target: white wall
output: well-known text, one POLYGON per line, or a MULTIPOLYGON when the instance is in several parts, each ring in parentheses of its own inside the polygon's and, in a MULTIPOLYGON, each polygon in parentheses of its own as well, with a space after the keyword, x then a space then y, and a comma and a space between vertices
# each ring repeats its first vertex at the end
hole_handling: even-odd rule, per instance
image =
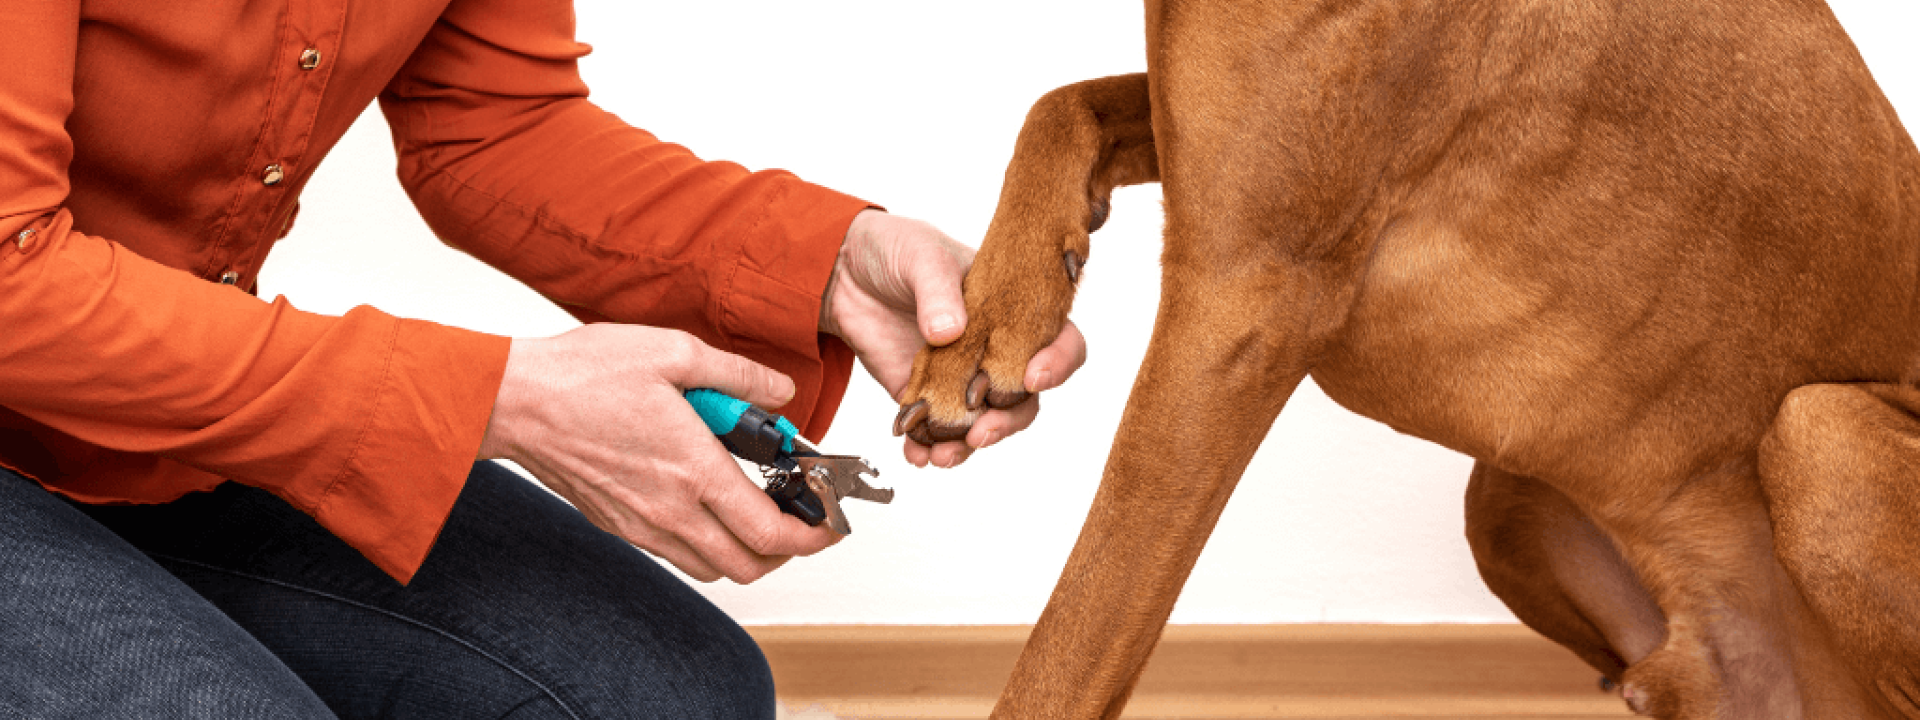
MULTIPOLYGON (((598 48, 583 66, 597 102, 638 125, 709 157, 780 168, 933 222, 964 242, 976 242, 989 220, 1013 138, 1027 105, 1048 89, 1085 78, 1143 70, 1141 12, 1136 4, 1081 0, 924 3, 871 0, 800 3, 769 0, 662 2, 579 0, 580 37, 598 48)), ((1037 618, 1089 505, 1157 304, 1158 187, 1117 192, 1113 219, 1097 236, 1074 316, 1090 340, 1091 360, 1068 386, 1047 394, 1039 423, 954 470, 916 470, 904 462, 888 430, 895 406, 859 372, 825 448, 867 456, 899 494, 891 507, 848 503, 856 534, 826 554, 798 560, 753 586, 703 585, 709 596, 745 623, 1024 623, 1037 618)), ((1461 501, 1469 460, 1342 411, 1311 386, 1302 386, 1251 466, 1173 614, 1175 623, 1250 623, 1335 621, 1496 622, 1512 618, 1479 582, 1461 534, 1461 501)), ((436 243, 393 180, 391 149, 378 113, 368 113, 336 150, 305 193, 300 224, 263 273, 262 295, 285 294, 302 308, 336 313, 358 304, 504 335, 558 334, 574 323, 522 286, 436 243)), ((1897 107, 1920 108, 1920 50, 1910 41, 1920 10, 1911 0, 1841 0, 1833 3, 1897 107)))

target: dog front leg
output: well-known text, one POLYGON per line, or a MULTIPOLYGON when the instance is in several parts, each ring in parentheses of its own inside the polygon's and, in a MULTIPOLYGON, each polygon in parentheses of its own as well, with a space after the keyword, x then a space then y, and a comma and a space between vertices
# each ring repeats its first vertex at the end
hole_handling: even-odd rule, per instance
POLYGON ((1146 74, 1134 74, 1086 81, 1056 89, 1035 102, 1019 135, 996 212, 963 287, 968 316, 966 332, 950 344, 920 353, 903 395, 894 431, 926 444, 962 439, 985 407, 1007 408, 1029 399, 1023 382, 1028 361, 1063 329, 1084 262, 1090 257, 1089 235, 1106 220, 1111 191, 1118 186, 1158 181, 1146 74))
POLYGON ((1300 318, 1280 318, 1313 307, 1317 284, 1302 279, 1277 277, 1259 283, 1229 282, 1224 272, 1206 273, 1176 264, 1168 266, 1160 313, 1097 494, 1071 556, 995 710, 993 718, 1117 718, 1201 550, 1244 469, 1289 395, 1305 375, 1306 338, 1300 318))

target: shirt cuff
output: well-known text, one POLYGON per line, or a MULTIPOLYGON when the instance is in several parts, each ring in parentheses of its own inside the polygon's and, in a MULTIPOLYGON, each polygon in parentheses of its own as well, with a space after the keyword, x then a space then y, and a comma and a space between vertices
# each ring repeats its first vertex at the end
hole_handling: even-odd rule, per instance
POLYGON ((855 353, 837 338, 817 331, 822 297, 853 216, 877 205, 793 178, 786 178, 759 215, 742 220, 745 227, 731 237, 752 239, 737 246, 733 263, 717 290, 722 349, 753 359, 789 376, 795 383, 796 397, 779 411, 795 423, 807 438, 817 442, 825 433, 839 407, 850 378, 855 353))
POLYGON ((414 320, 399 320, 389 361, 358 438, 338 476, 319 490, 317 504, 308 510, 318 522, 401 583, 409 582, 429 553, 471 469, 483 438, 506 366, 510 339, 414 320))

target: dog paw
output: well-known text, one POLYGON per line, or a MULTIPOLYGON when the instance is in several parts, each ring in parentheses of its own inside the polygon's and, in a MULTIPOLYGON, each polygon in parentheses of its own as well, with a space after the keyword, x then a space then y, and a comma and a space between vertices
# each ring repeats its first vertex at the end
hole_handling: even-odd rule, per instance
POLYGON ((1032 396, 1023 383, 1027 361, 1052 338, 1029 339, 1040 332, 983 327, 982 316, 970 310, 971 323, 961 338, 945 346, 924 349, 917 359, 892 431, 927 445, 964 439, 976 421, 990 408, 1009 408, 1026 401, 1032 396))
POLYGON ((912 373, 901 398, 901 407, 892 431, 924 444, 962 440, 988 408, 1007 409, 1025 402, 1033 396, 1024 382, 1029 361, 1061 334, 1084 263, 1084 255, 1068 248, 1051 263, 1000 263, 984 252, 968 275, 966 293, 968 322, 961 336, 945 346, 924 348, 916 358, 912 373))
POLYGON ((1619 685, 1620 695, 1631 711, 1637 715, 1667 720, 1715 717, 1719 684, 1709 668, 1711 662, 1706 656, 1705 647, 1690 647, 1688 642, 1674 642, 1671 637, 1668 644, 1627 669, 1619 685))

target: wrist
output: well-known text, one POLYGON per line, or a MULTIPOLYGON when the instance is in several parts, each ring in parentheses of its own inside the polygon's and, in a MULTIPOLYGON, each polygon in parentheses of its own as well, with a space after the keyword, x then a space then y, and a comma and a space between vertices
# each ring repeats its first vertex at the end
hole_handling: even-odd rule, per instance
POLYGON ((822 292, 817 331, 845 340, 839 321, 839 307, 837 302, 845 299, 837 290, 840 283, 848 277, 848 266, 851 255, 865 240, 872 227, 885 212, 877 209, 868 208, 858 212, 850 222, 846 233, 837 251, 829 277, 822 292))
POLYGON ((529 419, 528 408, 532 399, 538 396, 534 381, 540 375, 531 368, 536 365, 541 340, 517 338, 511 342, 507 364, 477 456, 478 460, 503 459, 518 461, 519 455, 518 431, 529 419))
POLYGON ((817 332, 842 338, 838 325, 834 307, 837 284, 843 275, 845 245, 843 244, 841 251, 837 254, 821 297, 820 308, 817 325, 817 332))

